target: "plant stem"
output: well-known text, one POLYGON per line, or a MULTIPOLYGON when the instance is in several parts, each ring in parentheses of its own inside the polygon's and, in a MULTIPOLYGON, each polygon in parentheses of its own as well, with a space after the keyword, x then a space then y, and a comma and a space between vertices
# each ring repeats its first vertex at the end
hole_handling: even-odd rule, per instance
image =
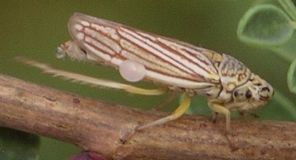
POLYGON ((8 76, 0 75, 0 126, 7 127, 54 138, 77 145, 85 150, 95 152, 103 155, 106 159, 135 160, 149 160, 153 159, 170 160, 189 160, 204 159, 202 160, 231 159, 235 160, 242 159, 247 160, 295 159, 296 155, 296 123, 289 122, 232 120, 232 132, 226 136, 224 135, 225 127, 225 121, 219 121, 214 125, 208 117, 194 116, 185 116, 175 121, 156 127, 149 128, 135 133, 125 144, 121 142, 123 136, 133 130, 137 125, 149 122, 164 116, 168 114, 157 112, 142 112, 119 105, 109 104, 92 100, 49 88, 43 87, 19 80, 8 76))

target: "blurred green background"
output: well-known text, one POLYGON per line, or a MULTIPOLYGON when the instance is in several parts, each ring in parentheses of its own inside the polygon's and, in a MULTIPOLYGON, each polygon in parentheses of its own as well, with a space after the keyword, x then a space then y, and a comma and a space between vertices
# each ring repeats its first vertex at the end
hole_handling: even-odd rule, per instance
MULTIPOLYGON (((0 73, 10 75, 24 80, 51 87, 100 100, 148 109, 159 104, 166 96, 155 97, 137 96, 114 90, 93 88, 83 85, 79 85, 41 73, 39 70, 15 61, 13 57, 23 56, 49 64, 57 68, 102 78, 123 81, 117 72, 111 68, 97 66, 70 60, 59 60, 55 58, 55 50, 58 45, 70 38, 67 29, 68 18, 75 12, 80 12, 118 22, 144 30, 179 39, 196 45, 232 55, 246 64, 253 72, 257 73, 272 84, 279 91, 275 94, 281 98, 276 98, 257 112, 261 118, 276 120, 296 120, 296 98, 287 90, 286 77, 289 63, 268 51, 247 46, 239 41, 236 34, 237 26, 240 19, 247 10, 255 1, 252 0, 140 0, 48 0, 12 0, 0 2, 0 73)), ((40 143, 39 160, 66 159, 72 154, 78 153, 79 149, 71 145, 47 138, 42 137, 40 143)), ((210 114, 204 98, 196 97, 191 108, 191 113, 202 114, 210 114)), ((177 104, 178 99, 172 102, 171 109, 177 104)), ((142 85, 152 86, 151 84, 143 83, 142 85)))

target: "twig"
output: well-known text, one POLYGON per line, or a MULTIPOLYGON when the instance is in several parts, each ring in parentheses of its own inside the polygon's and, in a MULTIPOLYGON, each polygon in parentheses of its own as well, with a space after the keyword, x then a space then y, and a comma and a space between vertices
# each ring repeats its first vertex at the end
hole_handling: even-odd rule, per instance
POLYGON ((145 113, 119 105, 109 104, 92 100, 67 93, 25 82, 8 76, 0 75, 0 125, 2 126, 37 134, 54 138, 77 145, 86 150, 93 151, 105 156, 108 159, 149 160, 153 159, 166 160, 195 160, 199 159, 206 160, 224 159, 251 160, 262 160, 277 159, 282 160, 295 159, 296 155, 296 123, 290 122, 260 121, 232 120, 232 133, 228 137, 231 142, 236 148, 230 147, 229 143, 223 134, 224 128, 224 121, 213 124, 208 117, 192 116, 185 116, 173 122, 160 126, 147 129, 136 133, 124 144, 120 141, 123 136, 139 124, 152 121, 166 114, 158 112, 145 113))

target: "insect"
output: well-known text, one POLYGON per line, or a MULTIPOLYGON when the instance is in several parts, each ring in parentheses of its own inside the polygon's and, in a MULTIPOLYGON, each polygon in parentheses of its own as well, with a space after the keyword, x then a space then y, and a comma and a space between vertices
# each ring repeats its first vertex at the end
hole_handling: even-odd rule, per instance
POLYGON ((190 44, 155 34, 145 32, 117 23, 79 13, 75 13, 70 19, 68 25, 68 29, 72 39, 60 45, 57 52, 57 57, 61 57, 68 56, 75 59, 108 65, 118 69, 125 80, 132 82, 137 82, 143 80, 153 81, 162 87, 159 89, 144 89, 133 86, 105 80, 96 80, 89 77, 82 77, 52 69, 43 66, 43 70, 50 73, 87 83, 121 89, 125 90, 131 93, 149 95, 160 95, 170 90, 182 92, 184 96, 180 104, 174 112, 168 116, 140 126, 137 129, 142 129, 153 126, 158 125, 177 119, 185 113, 190 105, 191 100, 194 95, 202 95, 207 97, 209 108, 215 113, 219 113, 225 115, 226 119, 226 131, 230 131, 230 111, 237 111, 243 112, 258 108, 270 100, 273 94, 273 89, 271 85, 257 75, 253 73, 241 62, 229 55, 194 46, 190 44))

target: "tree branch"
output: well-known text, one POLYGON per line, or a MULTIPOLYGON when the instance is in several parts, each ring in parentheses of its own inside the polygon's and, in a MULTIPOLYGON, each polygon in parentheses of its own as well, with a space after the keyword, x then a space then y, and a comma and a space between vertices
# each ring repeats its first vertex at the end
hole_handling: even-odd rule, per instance
POLYGON ((102 154, 108 159, 119 159, 140 160, 138 159, 184 160, 203 159, 201 160, 228 159, 252 160, 283 159, 295 159, 296 155, 296 123, 290 122, 260 121, 232 120, 232 133, 228 137, 231 143, 226 138, 223 134, 224 129, 224 121, 213 124, 208 117, 192 116, 185 116, 173 122, 160 126, 147 129, 136 133, 124 144, 120 140, 124 135, 130 131, 137 125, 152 121, 167 114, 152 112, 146 113, 129 108, 124 106, 111 104, 96 101, 48 88, 42 87, 7 76, 0 75, 0 125, 6 127, 50 137, 75 144, 84 149, 102 154), (234 145, 235 149, 229 145, 234 145))

